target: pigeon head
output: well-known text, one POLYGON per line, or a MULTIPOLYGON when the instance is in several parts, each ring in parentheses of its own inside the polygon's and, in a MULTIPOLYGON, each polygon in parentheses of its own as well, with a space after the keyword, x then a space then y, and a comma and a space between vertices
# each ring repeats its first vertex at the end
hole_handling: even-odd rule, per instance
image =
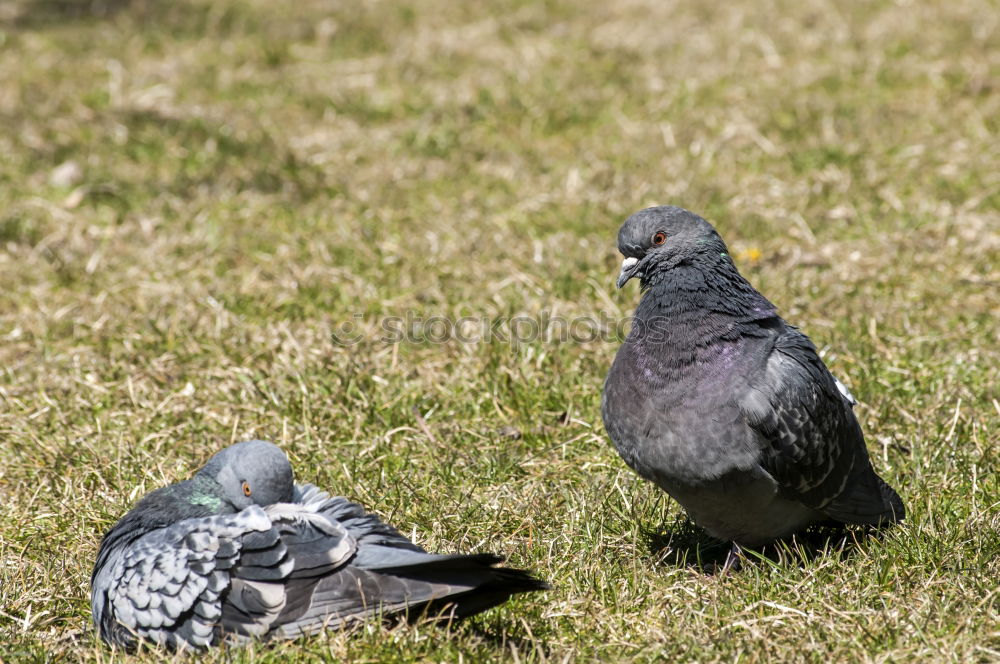
POLYGON ((643 284, 648 283, 651 277, 670 268, 692 261, 701 256, 711 256, 715 259, 727 253, 726 245, 710 223, 692 212, 675 206, 659 206, 645 209, 635 213, 626 219, 618 233, 618 249, 625 256, 616 286, 621 289, 630 279, 638 276, 643 284))
POLYGON ((254 504, 263 506, 292 500, 294 488, 291 466, 284 452, 274 444, 264 441, 252 440, 234 444, 216 453, 197 474, 214 480, 221 488, 222 498, 236 509, 241 510, 254 504))

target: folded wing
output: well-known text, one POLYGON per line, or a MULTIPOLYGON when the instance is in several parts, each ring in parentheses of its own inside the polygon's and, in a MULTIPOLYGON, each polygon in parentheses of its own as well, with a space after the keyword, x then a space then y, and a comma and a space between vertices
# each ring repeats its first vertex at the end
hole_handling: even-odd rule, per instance
POLYGON ((102 611, 102 629, 110 640, 124 646, 133 646, 137 637, 176 648, 208 646, 215 641, 217 623, 222 614, 223 595, 228 591, 230 570, 239 561, 244 537, 253 537, 271 530, 272 525, 262 509, 253 507, 236 514, 184 520, 168 527, 149 532, 121 551, 107 572, 105 607, 102 611))
POLYGON ((756 432, 761 443, 761 463, 777 482, 783 494, 838 520, 848 523, 878 525, 900 521, 904 516, 903 504, 895 492, 872 469, 862 432, 852 411, 853 397, 828 371, 810 340, 790 326, 780 334, 761 374, 751 379, 750 389, 738 397, 737 402, 745 422, 756 432))
POLYGON ((499 604, 515 593, 546 588, 545 583, 520 570, 493 567, 503 559, 492 555, 431 555, 359 505, 308 486, 296 487, 295 503, 254 506, 235 514, 185 520, 145 534, 109 559, 109 572, 100 572, 99 586, 108 588, 99 619, 105 639, 129 647, 139 638, 179 649, 205 647, 225 638, 236 641, 252 639, 294 638, 329 627, 334 628, 369 618, 397 614, 467 616, 499 604))
POLYGON ((346 529, 357 548, 349 563, 333 572, 288 580, 283 611, 274 622, 273 638, 293 638, 329 627, 336 627, 373 617, 404 613, 411 616, 444 614, 459 617, 473 614, 501 603, 515 593, 546 588, 546 584, 520 570, 494 568, 503 558, 491 555, 431 555, 359 505, 339 497, 330 498, 312 486, 297 487, 297 500, 302 500, 304 508, 346 529))

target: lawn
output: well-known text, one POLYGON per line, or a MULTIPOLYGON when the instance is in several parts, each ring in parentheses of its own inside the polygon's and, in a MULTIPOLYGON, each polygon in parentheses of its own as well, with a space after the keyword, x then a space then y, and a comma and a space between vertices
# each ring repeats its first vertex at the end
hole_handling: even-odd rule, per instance
POLYGON ((274 440, 290 454, 299 479, 360 500, 431 550, 498 552, 549 580, 554 586, 452 627, 374 625, 287 643, 217 650, 206 661, 528 662, 617 661, 1000 661, 1000 12, 991 0, 663 2, 374 0, 4 0, 0 16, 0 661, 108 661, 132 659, 101 644, 90 627, 89 576, 102 534, 145 492, 185 477, 224 444, 253 436, 274 440), (725 550, 688 522, 677 504, 625 468, 602 430, 600 387, 619 343, 615 333, 639 300, 637 285, 616 292, 618 226, 630 212, 652 204, 680 204, 715 222, 744 274, 817 343, 831 369, 853 391, 875 467, 906 501, 907 521, 880 536, 813 537, 723 578, 707 571, 725 550), (461 339, 444 323, 466 317, 461 339))

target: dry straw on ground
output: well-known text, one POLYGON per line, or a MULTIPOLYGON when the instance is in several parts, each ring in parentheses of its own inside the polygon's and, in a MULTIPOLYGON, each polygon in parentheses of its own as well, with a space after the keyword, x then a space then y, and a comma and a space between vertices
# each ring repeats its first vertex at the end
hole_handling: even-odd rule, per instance
POLYGON ((100 535, 142 493, 184 476, 224 443, 254 435, 282 443, 304 479, 357 498, 435 550, 499 551, 551 580, 555 587, 453 628, 367 626, 355 632, 209 655, 211 661, 654 661, 988 661, 1000 659, 998 468, 1000 267, 1000 14, 988 0, 944 2, 499 2, 266 2, 262 0, 12 0, 0 3, 0 600, 0 660, 118 660, 94 638, 89 625, 88 580, 100 535), (626 213, 655 202, 682 204, 714 220, 750 279, 822 347, 829 364, 862 402, 858 410, 878 470, 906 497, 911 518, 881 539, 834 540, 824 552, 813 543, 723 580, 702 571, 722 550, 685 522, 676 505, 633 476, 613 453, 600 425, 599 391, 615 342, 384 344, 375 339, 384 316, 624 316, 636 303, 636 291, 614 292, 615 232, 626 213), (331 341, 344 322, 357 322, 366 340, 346 348, 331 341))

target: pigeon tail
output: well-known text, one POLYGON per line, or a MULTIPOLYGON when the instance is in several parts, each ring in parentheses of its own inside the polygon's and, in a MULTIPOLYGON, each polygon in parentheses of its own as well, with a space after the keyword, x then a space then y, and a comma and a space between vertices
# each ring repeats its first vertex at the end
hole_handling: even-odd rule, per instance
POLYGON ((423 603, 415 603, 408 612, 410 618, 440 614, 444 617, 462 618, 476 614, 503 603, 515 594, 550 589, 550 584, 521 569, 493 567, 505 561, 503 557, 492 554, 438 555, 423 563, 390 570, 379 570, 403 578, 426 582, 433 586, 472 587, 466 591, 435 598, 423 603))
POLYGON ((887 525, 891 523, 898 523, 905 519, 905 508, 901 498, 895 490, 879 476, 876 476, 878 480, 880 491, 885 501, 890 506, 891 515, 886 522, 887 525))
MULTIPOLYGON (((287 600, 273 626, 264 638, 295 638, 327 628, 342 627, 375 617, 390 619, 399 616, 411 622, 422 619, 447 620, 471 616, 498 605, 517 593, 547 589, 549 585, 520 569, 492 567, 504 559, 490 554, 458 555, 439 555, 422 554, 425 562, 376 569, 348 566, 339 573, 317 579, 294 579, 285 587, 287 600)), ((251 635, 245 628, 247 621, 227 604, 223 616, 223 631, 240 635, 251 635)))
POLYGON ((905 508, 899 494, 872 470, 871 474, 874 484, 867 482, 859 482, 849 486, 848 490, 821 511, 839 521, 854 525, 867 525, 879 527, 891 525, 902 521, 905 517, 905 508))

